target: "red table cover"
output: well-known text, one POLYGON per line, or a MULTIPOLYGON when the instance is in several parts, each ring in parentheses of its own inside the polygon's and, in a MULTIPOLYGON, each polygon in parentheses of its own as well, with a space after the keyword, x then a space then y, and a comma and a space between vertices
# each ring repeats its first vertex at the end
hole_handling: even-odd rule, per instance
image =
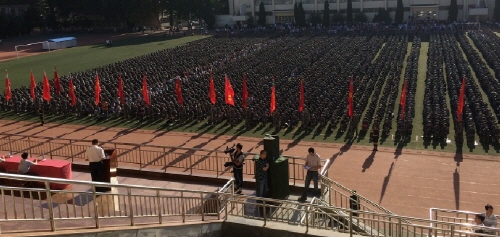
MULTIPOLYGON (((30 167, 30 173, 42 177, 59 178, 72 180, 72 169, 71 162, 60 160, 47 160, 47 159, 43 161, 39 160, 37 164, 30 167)), ((6 158, 4 162, 0 162, 0 167, 8 171, 13 171, 17 172, 19 164, 22 158, 19 156, 11 156, 10 158, 6 158)), ((51 189, 57 189, 61 190, 66 188, 70 184, 66 184, 50 183, 51 189)), ((34 161, 36 158, 29 158, 30 161, 34 161)))

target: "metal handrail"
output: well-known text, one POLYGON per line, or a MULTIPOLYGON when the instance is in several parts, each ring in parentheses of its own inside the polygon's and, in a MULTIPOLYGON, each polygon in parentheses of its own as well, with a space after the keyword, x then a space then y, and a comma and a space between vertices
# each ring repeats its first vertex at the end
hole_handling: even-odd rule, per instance
MULTIPOLYGON (((376 203, 361 195, 357 193, 355 193, 350 189, 331 179, 323 175, 320 175, 320 179, 322 183, 321 186, 326 186, 332 189, 332 188, 336 191, 338 191, 333 188, 335 187, 339 188, 344 191, 356 196, 361 200, 371 205, 387 214, 394 215, 396 214, 392 212, 376 203), (326 183, 322 182, 326 181, 326 183), (334 187, 331 186, 334 185, 334 187)), ((412 224, 405 220, 403 220, 406 224, 412 224)), ((342 195, 349 198, 348 196, 339 192, 342 195)), ((331 192, 329 189, 330 194, 331 196, 331 192)))
MULTIPOLYGON (((262 205, 268 207, 288 209, 300 212, 305 212, 306 217, 309 213, 323 214, 318 211, 313 211, 319 206, 311 204, 301 204, 301 208, 281 207, 286 204, 290 206, 296 206, 296 202, 284 200, 277 200, 245 195, 237 195, 230 193, 209 192, 196 190, 187 190, 136 185, 112 184, 95 182, 49 178, 0 173, 0 178, 5 179, 20 180, 45 183, 45 189, 16 188, 10 187, 0 186, 1 197, 5 198, 5 190, 16 190, 26 192, 47 192, 47 202, 49 210, 49 216, 40 218, 22 218, 21 213, 12 220, 0 216, 0 222, 5 221, 32 220, 30 221, 51 221, 52 231, 56 231, 55 220, 89 219, 92 212, 84 218, 74 216, 68 217, 56 217, 55 213, 61 214, 57 209, 61 206, 53 207, 52 193, 71 193, 71 190, 61 190, 63 191, 50 190, 50 182, 93 186, 91 191, 86 193, 94 196, 99 195, 111 197, 115 197, 113 193, 98 193, 94 190, 96 186, 110 187, 126 189, 127 194, 119 194, 118 200, 128 198, 129 201, 135 199, 144 200, 140 207, 145 206, 151 208, 152 203, 158 202, 162 205, 160 200, 166 198, 178 198, 182 202, 188 202, 188 197, 183 197, 183 193, 191 193, 195 194, 191 199, 197 200, 197 205, 202 207, 200 213, 187 213, 182 203, 182 211, 175 215, 183 217, 183 222, 186 221, 186 216, 201 216, 202 220, 211 213, 204 213, 203 206, 205 202, 204 194, 220 197, 223 201, 224 199, 226 219, 228 215, 234 215, 234 205, 244 205, 250 200, 255 201, 256 205, 262 205), (160 195, 160 191, 175 191, 180 192, 180 197, 160 195), (142 194, 136 194, 133 199, 131 189, 139 189, 142 194), (156 191, 151 194, 143 194, 148 191, 156 191), (196 197, 198 193, 201 197, 196 197), (276 203, 281 204, 276 207, 276 203)), ((320 209, 334 211, 341 211, 348 214, 351 222, 355 219, 364 221, 370 221, 384 224, 388 223, 395 226, 399 229, 419 228, 423 230, 430 230, 437 229, 443 232, 449 232, 450 229, 477 228, 474 224, 456 223, 403 216, 394 215, 383 213, 354 210, 344 208, 326 207, 322 206, 320 209), (422 226, 404 223, 403 220, 417 221, 423 223, 435 224, 443 227, 435 228, 428 226, 422 226), (357 214, 364 217, 353 216, 353 214, 357 214)), ((96 228, 100 228, 100 219, 113 218, 130 218, 130 224, 134 225, 135 221, 134 218, 145 217, 158 217, 160 222, 165 215, 161 210, 161 205, 149 212, 146 208, 146 212, 135 213, 134 207, 130 206, 130 211, 122 215, 110 215, 102 217, 97 213, 97 203, 93 202, 94 204, 96 228)), ((317 228, 305 221, 306 228, 317 228)), ((268 219, 264 214, 264 222, 272 220, 271 215, 268 219)), ((484 228, 489 230, 500 231, 500 229, 484 228)), ((5 202, 2 201, 4 210, 6 210, 5 202)), ((352 227, 348 232, 353 233, 352 227)), ((220 217, 221 213, 214 213, 220 217)))
MULTIPOLYGON (((218 156, 224 151, 198 148, 179 147, 151 145, 143 143, 105 142, 100 144, 105 148, 108 147, 120 150, 117 158, 120 163, 140 164, 139 170, 149 165, 163 167, 166 173, 169 167, 182 169, 192 175, 194 170, 199 170, 212 172, 217 177, 224 175, 228 169, 223 166, 225 161, 229 161, 229 157, 218 156)), ((41 136, 30 136, 4 133, 0 133, 0 150, 14 152, 28 152, 31 154, 45 155, 53 159, 54 156, 69 159, 73 162, 75 158, 79 158, 83 161, 84 154, 87 147, 84 143, 90 144, 91 140, 78 140, 62 138, 57 138, 41 136)), ((305 173, 302 168, 305 161, 304 157, 286 156, 289 159, 290 171, 289 179, 294 185, 298 182, 302 182, 305 178, 305 173)), ((249 175, 254 175, 252 167, 253 164, 249 164, 243 170, 244 174, 249 175)), ((249 162, 256 153, 246 152, 246 160, 249 162)))

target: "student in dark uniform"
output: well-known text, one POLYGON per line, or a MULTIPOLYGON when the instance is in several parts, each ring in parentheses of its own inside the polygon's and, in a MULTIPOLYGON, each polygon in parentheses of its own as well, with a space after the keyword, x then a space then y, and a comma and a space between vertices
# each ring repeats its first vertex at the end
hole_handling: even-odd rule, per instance
POLYGON ((371 138, 373 143, 373 151, 378 151, 378 147, 379 135, 379 131, 376 127, 375 130, 374 128, 371 134, 371 138))
POLYGON ((38 113, 41 125, 42 127, 44 124, 44 115, 43 104, 41 105, 40 106, 38 110, 38 113))

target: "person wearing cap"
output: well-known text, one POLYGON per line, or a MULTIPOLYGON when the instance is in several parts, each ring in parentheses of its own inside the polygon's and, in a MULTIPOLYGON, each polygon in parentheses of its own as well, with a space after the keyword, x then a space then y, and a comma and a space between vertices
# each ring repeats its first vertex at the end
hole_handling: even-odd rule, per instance
POLYGON ((28 160, 28 153, 24 152, 21 156, 22 159, 19 164, 18 169, 18 173, 21 174, 28 174, 31 166, 38 164, 35 162, 31 162, 33 161, 28 160))
MULTIPOLYGON (((485 219, 484 218, 483 224, 487 227, 489 227, 496 228, 497 224, 497 218, 493 213, 493 206, 489 204, 488 203, 485 207, 485 211, 487 211, 481 214, 485 219)), ((487 231, 486 231, 487 233, 492 234, 494 234, 487 231)))

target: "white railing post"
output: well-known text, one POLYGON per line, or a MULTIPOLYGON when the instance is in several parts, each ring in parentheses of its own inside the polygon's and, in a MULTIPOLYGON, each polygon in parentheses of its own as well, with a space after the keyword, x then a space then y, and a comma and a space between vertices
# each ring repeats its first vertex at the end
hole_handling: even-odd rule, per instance
POLYGON ((12 144, 11 138, 12 137, 8 136, 9 144, 9 148, 11 155, 13 153, 12 144))
MULTIPOLYGON (((52 151, 52 147, 51 143, 53 142, 49 141, 48 143, 49 147, 49 151, 50 159, 53 159, 52 151)), ((42 154, 44 153, 46 152, 42 152, 42 154)))
POLYGON ((160 194, 160 190, 157 190, 157 202, 158 210, 159 224, 162 224, 162 209, 163 211, 162 204, 160 194))
POLYGON ((350 237, 354 236, 353 235, 352 224, 353 218, 352 218, 353 216, 352 209, 349 213, 349 226, 348 224, 349 228, 349 233, 350 237))
POLYGON ((204 221, 204 202, 203 193, 200 192, 201 208, 201 213, 202 221, 204 221))
POLYGON ((215 157, 216 161, 216 176, 218 179, 219 175, 219 159, 218 152, 216 152, 215 155, 216 159, 215 157))
MULTIPOLYGON (((53 204, 51 192, 50 186, 50 182, 48 181, 46 181, 44 182, 46 191, 48 208, 49 210, 49 218, 51 227, 51 231, 56 231, 55 221, 54 217, 53 204)), ((5 203, 4 204, 5 206, 5 203)))
POLYGON ((134 226, 134 217, 132 201, 131 188, 127 188, 127 196, 129 204, 129 210, 130 220, 131 226, 134 226))
POLYGON ((398 224, 397 237, 402 237, 402 222, 401 218, 398 218, 398 224))
POLYGON ((185 223, 185 210, 184 197, 184 193, 185 192, 181 191, 181 206, 182 222, 185 223))
POLYGON ((94 217, 97 230, 98 229, 100 228, 99 217, 98 205, 97 201, 96 188, 94 184, 92 184, 92 191, 93 199, 94 213, 94 217))
POLYGON ((305 216, 306 222, 305 220, 306 228, 306 233, 308 233, 309 225, 309 207, 308 205, 305 209, 306 213, 305 212, 305 216))
POLYGON ((262 205, 263 209, 264 225, 265 227, 267 224, 266 206, 266 202, 264 199, 262 203, 263 207, 262 205))
POLYGON ((141 146, 143 144, 139 145, 139 149, 138 147, 139 153, 139 158, 140 168, 138 169, 142 170, 142 159, 143 161, 142 157, 141 146))
POLYGON ((70 138, 69 142, 71 157, 72 164, 74 161, 74 156, 75 156, 73 152, 73 146, 72 141, 70 138))

